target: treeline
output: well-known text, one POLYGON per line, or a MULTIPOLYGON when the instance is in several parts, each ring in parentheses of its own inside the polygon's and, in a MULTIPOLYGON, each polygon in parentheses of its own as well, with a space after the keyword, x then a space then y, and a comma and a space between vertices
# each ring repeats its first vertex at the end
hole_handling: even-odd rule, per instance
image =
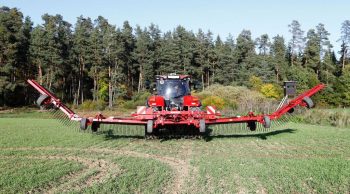
POLYGON ((284 80, 293 80, 298 81, 300 91, 309 88, 320 82, 326 83, 328 87, 318 99, 326 105, 335 106, 345 106, 350 105, 350 71, 348 46, 350 45, 350 20, 344 21, 341 26, 341 36, 336 44, 341 44, 341 51, 334 51, 328 38, 330 34, 321 23, 306 33, 302 30, 299 21, 292 21, 289 27, 292 39, 287 41, 280 35, 269 37, 266 33, 255 39, 249 30, 243 30, 235 39, 230 35, 224 40, 220 36, 214 37, 210 31, 204 32, 200 29, 196 32, 190 31, 181 26, 177 26, 173 31, 161 32, 157 25, 152 24, 147 27, 132 27, 126 20, 121 28, 111 24, 101 15, 96 20, 86 17, 80 16, 74 25, 64 20, 61 15, 50 15, 46 14, 42 16, 43 24, 34 27, 30 17, 26 17, 16 8, 0 7, 0 106, 17 106, 29 103, 25 79, 34 79, 56 93, 63 101, 72 103, 77 105, 88 99, 94 101, 104 101, 110 106, 118 103, 118 99, 126 99, 137 93, 145 91, 145 84, 147 80, 152 81, 155 75, 168 73, 189 74, 202 83, 203 89, 215 83, 226 85, 242 85, 253 87, 260 82, 281 85, 284 80), (336 57, 335 52, 339 52, 340 58, 336 57))

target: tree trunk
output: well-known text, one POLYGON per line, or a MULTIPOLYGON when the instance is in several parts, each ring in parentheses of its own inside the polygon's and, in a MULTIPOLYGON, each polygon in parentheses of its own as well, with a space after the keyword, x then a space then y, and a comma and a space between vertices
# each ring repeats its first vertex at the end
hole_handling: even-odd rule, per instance
POLYGON ((204 79, 204 71, 201 76, 202 82, 202 87, 203 91, 205 88, 204 84, 205 86, 204 79))
POLYGON ((81 79, 79 75, 78 83, 78 87, 76 95, 76 105, 79 105, 80 94, 81 86, 81 79))
POLYGON ((142 88, 143 76, 142 74, 143 74, 142 70, 143 72, 142 65, 140 65, 139 79, 138 88, 138 92, 139 94, 142 88))
POLYGON ((114 73, 113 77, 114 76, 113 80, 112 91, 113 96, 112 100, 114 104, 116 100, 116 94, 115 89, 117 86, 117 80, 118 82, 116 75, 117 77, 117 70, 119 66, 117 60, 116 61, 114 67, 114 73))
POLYGON ((279 81, 279 69, 280 68, 276 67, 276 82, 278 85, 279 81))
POLYGON ((84 86, 84 82, 83 75, 85 68, 84 61, 82 57, 81 58, 81 67, 82 65, 81 72, 81 103, 85 102, 84 101, 84 88, 83 90, 84 86))
POLYGON ((93 89, 93 100, 96 101, 98 100, 97 93, 97 70, 96 66, 94 66, 94 70, 93 83, 94 84, 93 89))
POLYGON ((210 71, 208 69, 207 74, 207 87, 211 86, 210 85, 210 71))
POLYGON ((108 69, 109 81, 109 108, 112 108, 113 104, 113 100, 111 99, 113 99, 112 86, 112 80, 111 76, 112 78, 111 74, 112 76, 111 71, 111 67, 110 64, 108 69))
POLYGON ((50 67, 50 69, 49 73, 50 71, 49 76, 49 84, 48 89, 51 90, 52 82, 53 77, 52 74, 53 74, 52 71, 52 67, 50 67))
POLYGON ((345 67, 345 63, 346 53, 347 49, 346 51, 346 47, 345 47, 343 52, 342 65, 342 71, 344 71, 345 67))
POLYGON ((39 81, 39 82, 41 86, 43 82, 42 77, 42 73, 41 62, 38 63, 38 67, 39 81))

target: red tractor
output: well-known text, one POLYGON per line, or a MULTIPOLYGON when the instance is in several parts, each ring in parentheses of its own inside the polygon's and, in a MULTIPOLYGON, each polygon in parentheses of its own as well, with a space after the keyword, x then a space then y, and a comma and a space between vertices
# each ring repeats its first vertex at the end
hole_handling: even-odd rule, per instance
POLYGON ((190 76, 186 75, 181 75, 171 74, 169 75, 162 75, 156 76, 156 94, 149 97, 145 106, 138 106, 136 112, 129 117, 106 117, 101 114, 87 118, 79 116, 61 102, 56 96, 32 79, 27 82, 36 89, 41 95, 37 100, 37 104, 44 107, 53 106, 61 110, 73 121, 79 121, 81 130, 86 130, 89 125, 92 131, 97 131, 101 124, 114 124, 137 125, 145 125, 145 134, 155 134, 161 129, 167 128, 169 130, 180 128, 188 128, 195 129, 202 134, 206 133, 208 125, 232 123, 247 123, 247 127, 252 131, 255 131, 258 122, 262 124, 265 128, 271 127, 271 121, 279 118, 287 112, 291 113, 297 105, 312 108, 314 104, 310 97, 325 87, 325 84, 320 84, 302 94, 285 104, 280 106, 273 114, 261 114, 257 115, 253 112, 250 112, 245 116, 222 117, 219 111, 216 110, 214 106, 207 106, 205 110, 202 110, 201 101, 196 97, 191 95, 190 88, 190 76))

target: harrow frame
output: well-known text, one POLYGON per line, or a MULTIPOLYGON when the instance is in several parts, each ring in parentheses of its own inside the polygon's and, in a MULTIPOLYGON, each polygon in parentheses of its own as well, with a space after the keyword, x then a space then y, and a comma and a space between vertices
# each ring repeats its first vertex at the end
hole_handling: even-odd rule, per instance
POLYGON ((137 125, 144 125, 147 133, 152 133, 153 129, 168 126, 178 126, 182 125, 187 126, 192 126, 199 129, 200 132, 205 132, 206 126, 211 125, 234 123, 247 123, 248 127, 253 131, 255 130, 257 122, 261 123, 265 128, 269 128, 272 120, 278 119, 285 114, 294 110, 295 106, 303 106, 311 109, 314 105, 310 97, 327 86, 324 84, 320 84, 301 94, 281 107, 271 114, 262 114, 256 115, 253 111, 244 116, 222 117, 219 111, 218 111, 212 106, 207 106, 206 111, 198 109, 192 109, 189 107, 185 110, 179 111, 159 110, 155 110, 151 107, 141 106, 137 107, 137 112, 128 117, 106 117, 100 113, 93 117, 83 118, 75 113, 65 105, 53 94, 34 80, 26 80, 30 85, 40 93, 43 100, 39 105, 44 106, 53 105, 64 113, 71 121, 79 121, 81 124, 81 129, 85 129, 91 125, 93 131, 97 130, 100 124, 114 124, 137 125))

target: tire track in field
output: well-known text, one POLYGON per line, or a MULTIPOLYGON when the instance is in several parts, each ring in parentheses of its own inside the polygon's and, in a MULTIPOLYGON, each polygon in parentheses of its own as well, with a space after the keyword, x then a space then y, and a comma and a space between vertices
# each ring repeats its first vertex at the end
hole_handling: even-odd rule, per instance
MULTIPOLYGON (((188 178, 191 166, 188 160, 192 154, 192 147, 185 149, 185 156, 186 160, 181 159, 177 158, 152 154, 144 153, 128 150, 124 148, 120 150, 114 150, 106 148, 73 148, 51 147, 20 147, 16 148, 0 148, 0 150, 26 151, 76 151, 88 153, 92 153, 107 154, 121 156, 126 156, 139 158, 154 159, 169 166, 174 172, 173 183, 169 185, 161 190, 165 193, 182 193, 185 189, 185 182, 188 178)), ((102 167, 101 171, 103 171, 103 176, 98 177, 105 177, 108 170, 103 169, 102 167)), ((100 182, 93 181, 89 181, 92 182, 85 187, 87 187, 100 182)), ((90 162, 94 161, 93 159, 83 158, 90 162)), ((39 156, 38 159, 41 157, 43 158, 51 156, 39 156)), ((81 157, 73 156, 76 160, 81 157)), ((100 160, 104 163, 107 162, 104 160, 100 160)), ((76 187, 80 189, 80 186, 76 187)), ((54 155, 50 157, 55 157, 54 155)))
MULTIPOLYGON (((165 188, 164 187, 162 191, 165 193, 182 193, 184 190, 185 185, 185 181, 188 178, 190 169, 190 165, 188 161, 176 158, 166 156, 162 156, 153 154, 143 153, 127 150, 124 149, 120 150, 114 150, 103 148, 88 148, 87 151, 90 151, 98 153, 107 153, 120 156, 138 157, 139 158, 154 159, 162 163, 164 163, 168 165, 173 171, 174 172, 173 183, 169 185, 165 188)), ((186 150, 190 150, 192 149, 188 149, 186 150)))
MULTIPOLYGON (((102 183, 108 180, 108 178, 117 176, 121 171, 119 167, 115 164, 101 159, 90 159, 82 157, 74 156, 52 155, 46 155, 44 156, 1 156, 0 158, 9 159, 14 159, 21 158, 32 159, 55 160, 61 160, 72 161, 77 162, 83 164, 86 168, 77 172, 71 173, 60 178, 58 182, 62 184, 54 185, 50 184, 41 188, 37 188, 27 192, 29 193, 42 193, 42 192, 46 193, 67 192, 77 190, 81 190, 85 188, 89 187, 95 184, 102 183), (87 175, 94 170, 98 172, 90 176, 87 175), (87 178, 84 182, 82 179, 83 177, 87 178)), ((15 148, 10 150, 16 150, 15 148)))

